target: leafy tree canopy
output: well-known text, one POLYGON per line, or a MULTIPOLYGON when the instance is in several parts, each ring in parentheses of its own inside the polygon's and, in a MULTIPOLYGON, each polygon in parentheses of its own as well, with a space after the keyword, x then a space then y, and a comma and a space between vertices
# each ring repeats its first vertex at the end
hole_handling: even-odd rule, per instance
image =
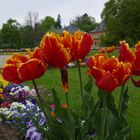
POLYGON ((56 26, 56 22, 54 18, 50 16, 47 16, 42 20, 41 25, 43 28, 45 32, 50 30, 50 29, 55 27, 56 26))
POLYGON ((81 16, 77 16, 75 20, 74 21, 74 22, 80 29, 84 31, 89 32, 95 28, 97 24, 94 17, 89 16, 86 12, 85 14, 84 14, 81 16))
POLYGON ((4 48, 8 48, 10 47, 12 48, 16 48, 14 47, 20 45, 21 42, 21 38, 19 29, 19 25, 20 25, 17 21, 13 19, 9 19, 7 22, 8 23, 3 24, 1 31, 1 44, 3 45, 0 45, 4 48))
POLYGON ((139 34, 140 28, 140 0, 109 0, 109 1, 105 3, 105 7, 102 12, 102 20, 104 20, 106 27, 106 35, 107 36, 103 37, 102 43, 105 44, 111 45, 110 42, 114 42, 114 44, 118 44, 119 41, 123 39, 124 39, 133 46, 140 38, 139 34), (110 39, 111 36, 113 39, 112 41, 108 40, 110 39))

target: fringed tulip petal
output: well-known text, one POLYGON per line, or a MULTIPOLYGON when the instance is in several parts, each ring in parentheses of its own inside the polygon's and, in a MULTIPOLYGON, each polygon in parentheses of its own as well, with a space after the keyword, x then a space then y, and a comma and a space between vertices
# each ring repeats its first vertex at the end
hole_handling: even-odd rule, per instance
POLYGON ((102 69, 98 69, 100 68, 93 67, 93 68, 88 70, 87 73, 93 77, 97 80, 98 80, 103 76, 105 71, 102 69))
POLYGON ((135 60, 135 56, 134 52, 130 49, 128 44, 127 43, 123 43, 120 45, 119 54, 119 61, 127 62, 131 62, 129 63, 133 64, 135 60))
POLYGON ((106 70, 104 71, 108 71, 112 73, 113 70, 117 68, 117 66, 118 60, 114 57, 113 57, 107 61, 106 62, 102 67, 104 67, 102 68, 106 70))
POLYGON ((26 57, 22 54, 15 54, 12 56, 7 60, 7 64, 3 67, 3 71, 2 74, 4 78, 8 81, 18 84, 19 84, 25 81, 29 80, 33 80, 37 78, 38 78, 43 75, 46 70, 46 64, 44 64, 39 48, 35 48, 35 49, 32 53, 29 49, 26 57))
POLYGON ((30 60, 25 63, 20 65, 18 70, 20 78, 23 80, 21 81, 33 80, 40 77, 44 74, 46 68, 45 67, 43 63, 37 59, 32 59, 30 60))
POLYGON ((136 50, 135 53, 136 58, 135 61, 132 66, 132 74, 138 76, 140 76, 140 49, 138 50, 136 50))
POLYGON ((46 34, 41 42, 40 47, 42 50, 44 57, 44 58, 47 63, 48 64, 49 64, 55 67, 62 68, 64 67, 69 63, 70 59, 69 51, 67 50, 61 42, 61 40, 59 36, 58 38, 56 34, 55 36, 54 32, 53 34, 46 34))
POLYGON ((131 70, 130 72, 131 67, 130 63, 125 63, 119 62, 117 67, 118 68, 114 69, 113 74, 116 79, 117 79, 118 83, 118 85, 123 85, 130 77, 131 70))
POLYGON ((100 54, 96 54, 88 59, 88 66, 89 68, 87 72, 88 72, 88 74, 95 78, 97 87, 98 87, 106 91, 106 92, 110 92, 114 90, 117 86, 123 85, 129 78, 131 73, 131 65, 132 64, 128 63, 119 62, 118 59, 113 56, 110 58, 105 55, 107 54, 102 54, 102 53, 100 54))
POLYGON ((62 43, 67 50, 67 51, 71 51, 70 50, 72 47, 72 34, 67 31, 63 31, 61 39, 62 43))
POLYGON ((89 33, 84 33, 81 39, 81 41, 79 45, 80 46, 79 51, 79 56, 80 58, 78 59, 84 59, 85 57, 89 52, 93 43, 94 43, 92 38, 91 35, 87 34, 89 33))
POLYGON ((136 44, 136 47, 135 45, 136 50, 140 50, 140 41, 136 44))
POLYGON ((95 57, 89 57, 87 61, 87 66, 92 69, 92 68, 95 64, 96 62, 94 58, 95 57))
POLYGON ((17 67, 13 65, 9 64, 8 64, 4 66, 2 70, 2 75, 4 78, 4 79, 13 83, 19 84, 23 82, 22 81, 19 77, 18 70, 17 72, 17 67))
POLYGON ((11 57, 7 59, 6 63, 9 64, 13 64, 18 65, 19 63, 23 63, 27 61, 28 61, 28 59, 25 55, 21 54, 19 54, 15 53, 15 55, 14 53, 12 57, 11 55, 11 57))
POLYGON ((81 32, 82 31, 78 31, 74 33, 73 38, 73 46, 71 50, 72 60, 84 59, 89 52, 91 48, 91 47, 94 42, 90 34, 81 32))
POLYGON ((115 89, 117 87, 118 83, 116 79, 114 79, 116 78, 112 76, 114 75, 112 75, 108 72, 107 72, 99 79, 101 80, 97 80, 96 83, 98 87, 102 89, 108 93, 109 93, 115 89))

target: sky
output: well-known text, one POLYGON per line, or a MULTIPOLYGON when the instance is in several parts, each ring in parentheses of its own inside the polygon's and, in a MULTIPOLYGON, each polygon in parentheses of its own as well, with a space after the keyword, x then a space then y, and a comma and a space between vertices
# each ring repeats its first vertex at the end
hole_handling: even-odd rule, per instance
POLYGON ((0 28, 4 22, 5 24, 6 22, 9 18, 16 19, 20 24, 24 24, 25 22, 25 20, 29 12, 39 13, 38 14, 38 19, 40 20, 44 18, 46 16, 52 16, 56 20, 59 13, 61 16, 61 18, 62 26, 66 26, 69 25, 69 22, 75 19, 76 16, 80 16, 86 13, 90 16, 94 17, 97 22, 99 22, 101 21, 101 17, 100 16, 102 11, 104 7, 105 2, 107 2, 107 0, 0 0, 0 28))

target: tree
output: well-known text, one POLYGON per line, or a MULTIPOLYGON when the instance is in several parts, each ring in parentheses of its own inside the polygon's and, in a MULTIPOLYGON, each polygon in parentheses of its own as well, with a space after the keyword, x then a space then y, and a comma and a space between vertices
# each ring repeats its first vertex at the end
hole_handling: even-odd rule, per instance
POLYGON ((89 32, 94 29, 97 25, 97 24, 94 17, 89 16, 86 12, 85 14, 81 16, 77 16, 74 22, 74 24, 76 24, 80 29, 84 31, 89 32))
POLYGON ((25 47, 32 48, 38 45, 40 40, 44 33, 42 30, 42 28, 39 21, 38 17, 38 13, 33 12, 29 12, 26 17, 25 21, 25 25, 20 28, 21 33, 22 37, 22 47, 27 48, 25 47))
POLYGON ((1 31, 1 43, 3 48, 20 48, 21 46, 21 37, 19 29, 19 25, 20 25, 17 21, 13 19, 10 19, 6 22, 8 23, 3 24, 1 31))
POLYGON ((34 41, 33 29, 32 26, 26 25, 24 26, 22 26, 20 30, 21 31, 22 43, 22 47, 25 48, 31 48, 35 46, 34 41))
POLYGON ((32 26, 30 27, 35 28, 36 24, 39 22, 38 17, 38 13, 34 12, 30 12, 32 11, 28 12, 28 13, 25 19, 25 25, 28 26, 32 26))
POLYGON ((41 22, 41 25, 44 31, 44 33, 51 30, 53 28, 55 28, 56 24, 56 22, 54 18, 50 16, 46 16, 41 22))
POLYGON ((56 28, 60 29, 62 27, 61 24, 61 17, 59 13, 57 19, 56 24, 56 28))
POLYGON ((112 44, 108 43, 114 41, 114 44, 118 44, 119 41, 123 39, 125 39, 128 43, 132 45, 138 41, 139 40, 139 36, 140 24, 139 25, 140 19, 140 1, 138 0, 109 0, 105 5, 105 7, 102 12, 102 20, 104 20, 106 27, 106 34, 103 38, 102 43, 110 45, 112 44), (113 40, 112 41, 108 40, 110 39, 109 37, 113 36, 113 40))

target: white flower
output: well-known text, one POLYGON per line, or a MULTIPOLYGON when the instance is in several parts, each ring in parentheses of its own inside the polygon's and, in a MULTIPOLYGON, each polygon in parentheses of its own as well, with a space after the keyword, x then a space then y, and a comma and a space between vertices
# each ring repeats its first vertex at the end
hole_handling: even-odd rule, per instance
POLYGON ((28 86, 24 86, 23 89, 26 91, 30 91, 30 88, 28 86))
POLYGON ((26 108, 24 104, 16 102, 13 102, 11 105, 10 109, 18 109, 16 108, 25 109, 26 108))
POLYGON ((31 93, 32 96, 36 96, 36 92, 35 89, 31 89, 30 93, 31 93))
POLYGON ((8 93, 13 96, 14 95, 16 94, 13 92, 8 93))
POLYGON ((7 108, 0 108, 0 114, 5 116, 7 119, 10 113, 10 110, 7 108))

